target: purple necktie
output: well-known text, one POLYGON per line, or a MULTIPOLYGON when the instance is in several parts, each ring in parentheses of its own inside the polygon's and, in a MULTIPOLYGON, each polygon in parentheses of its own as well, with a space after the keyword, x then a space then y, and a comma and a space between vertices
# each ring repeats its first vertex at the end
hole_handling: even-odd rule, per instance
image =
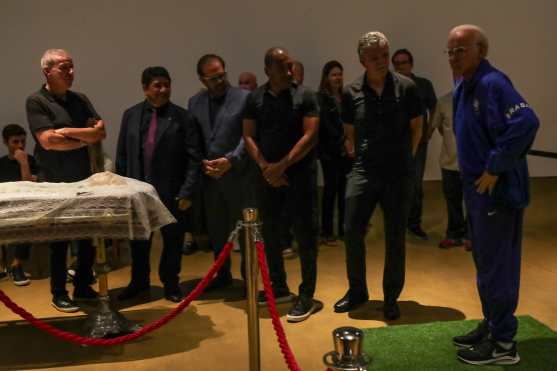
POLYGON ((149 126, 146 139, 144 143, 144 173, 145 177, 150 176, 151 164, 152 160, 155 146, 156 133, 157 129, 157 111, 153 109, 153 111, 149 126))

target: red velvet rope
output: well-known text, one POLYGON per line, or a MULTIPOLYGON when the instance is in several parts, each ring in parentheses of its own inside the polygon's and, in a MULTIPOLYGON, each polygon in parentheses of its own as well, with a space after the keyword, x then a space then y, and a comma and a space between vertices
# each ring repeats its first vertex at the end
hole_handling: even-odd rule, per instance
POLYGON ((276 304, 270 281, 269 272, 265 256, 264 245, 261 241, 256 241, 256 245, 263 283, 267 299, 268 307, 272 320, 272 322, 277 338, 281 351, 288 366, 290 371, 302 371, 298 364, 292 351, 289 346, 284 330, 280 321, 279 314, 276 307, 276 304))
MULTIPOLYGON (((229 242, 224 245, 223 250, 207 274, 189 295, 175 308, 158 320, 153 322, 130 334, 109 339, 83 337, 69 332, 58 329, 37 318, 15 303, 0 289, 0 300, 4 305, 24 319, 28 321, 31 325, 54 336, 66 341, 82 345, 95 346, 110 346, 130 342, 163 326, 179 314, 194 300, 201 294, 228 257, 233 246, 233 243, 229 242)), ((273 325, 281 351, 288 366, 290 371, 301 371, 301 370, 289 345, 277 311, 276 304, 270 281, 268 268, 265 256, 264 245, 262 242, 256 241, 256 246, 263 282, 264 288, 267 298, 269 311, 271 315, 273 325)))
POLYGON ((58 329, 35 317, 12 301, 1 289, 0 291, 0 300, 5 306, 37 328, 63 340, 81 345, 96 346, 108 346, 120 344, 134 340, 163 326, 179 314, 194 300, 201 294, 228 257, 233 246, 233 243, 229 242, 224 245, 223 250, 207 274, 189 295, 175 308, 158 320, 153 322, 130 334, 109 339, 83 337, 69 332, 58 329))

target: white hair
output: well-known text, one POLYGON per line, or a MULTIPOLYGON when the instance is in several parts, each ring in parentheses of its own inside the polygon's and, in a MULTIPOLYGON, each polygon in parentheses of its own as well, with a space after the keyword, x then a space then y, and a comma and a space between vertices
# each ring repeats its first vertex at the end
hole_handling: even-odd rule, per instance
POLYGON ((53 66, 56 62, 62 58, 67 57, 71 58, 70 54, 65 50, 61 49, 49 49, 44 52, 44 53, 40 61, 42 70, 43 69, 47 69, 53 66))
POLYGON ((382 33, 378 31, 372 31, 368 32, 361 36, 358 42, 358 54, 361 58, 364 48, 365 49, 372 46, 379 46, 381 47, 390 45, 386 36, 382 33))
POLYGON ((450 33, 463 32, 469 32, 473 34, 476 43, 483 48, 484 52, 484 57, 487 56, 489 48, 489 42, 486 34, 484 30, 480 27, 476 25, 470 24, 463 24, 465 25, 460 25, 453 28, 450 33))

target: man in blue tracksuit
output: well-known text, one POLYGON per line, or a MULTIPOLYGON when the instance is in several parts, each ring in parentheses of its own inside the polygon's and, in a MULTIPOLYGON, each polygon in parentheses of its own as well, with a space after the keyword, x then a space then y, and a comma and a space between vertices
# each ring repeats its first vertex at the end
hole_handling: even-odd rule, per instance
POLYGON ((449 34, 447 52, 453 72, 464 77, 454 94, 454 122, 459 163, 463 180, 463 189, 468 215, 474 260, 477 271, 477 285, 484 315, 484 319, 476 329, 466 335, 454 337, 453 342, 460 347, 458 358, 466 363, 477 364, 514 364, 520 361, 514 340, 517 330, 517 320, 514 314, 518 301, 520 270, 523 212, 529 201, 528 174, 526 155, 534 139, 539 123, 534 112, 515 89, 508 77, 487 62, 488 41, 483 31, 478 26, 464 25, 454 28, 449 34))

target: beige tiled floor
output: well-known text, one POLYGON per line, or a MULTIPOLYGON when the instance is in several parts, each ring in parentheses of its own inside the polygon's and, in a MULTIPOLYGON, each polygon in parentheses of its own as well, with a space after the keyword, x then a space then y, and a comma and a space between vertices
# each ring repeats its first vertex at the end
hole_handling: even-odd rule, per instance
MULTIPOLYGON (((240 288, 236 287, 227 292, 206 295, 165 327, 131 344, 109 348, 83 348, 65 343, 41 333, 20 320, 5 308, 0 309, 0 369, 38 369, 57 368, 83 370, 111 370, 123 367, 139 370, 215 370, 244 371, 248 369, 245 301, 239 300, 240 288)), ((481 314, 474 281, 474 269, 470 255, 461 249, 443 250, 436 248, 445 228, 445 210, 439 182, 427 182, 426 187, 424 226, 430 233, 430 242, 408 239, 406 286, 401 297, 402 319, 387 325, 479 318, 481 314)), ((303 370, 323 370, 321 359, 323 354, 332 349, 331 331, 337 327, 348 325, 364 328, 386 326, 377 308, 382 297, 381 288, 383 253, 382 225, 380 211, 373 218, 373 227, 368 236, 368 251, 367 260, 371 302, 352 314, 334 314, 331 306, 346 290, 346 284, 343 247, 322 247, 320 251, 318 285, 316 297, 324 303, 324 309, 303 323, 288 324, 283 320, 288 338, 303 370)), ((533 199, 525 220, 521 294, 518 314, 529 314, 557 330, 557 236, 556 232, 557 178, 534 179, 532 186, 533 199)), ((18 303, 36 315, 59 327, 78 332, 82 330, 83 316, 63 315, 49 305, 48 279, 41 279, 24 288, 17 288, 7 281, 0 282, 0 288, 18 303)), ((157 277, 153 275, 152 301, 119 309, 129 318, 144 324, 158 318, 174 306, 162 299, 162 291, 157 277)), ((267 310, 261 311, 261 357, 263 370, 286 370, 277 345, 267 310)), ((211 264, 212 254, 198 253, 183 259, 182 278, 185 288, 190 287, 203 275, 211 264)), ((116 288, 126 285, 130 268, 122 268, 110 274, 110 287, 116 288)), ((298 260, 287 260, 287 268, 291 289, 295 289, 300 278, 298 260)), ((159 258, 156 248, 152 258, 154 268, 159 258)), ((234 270, 238 271, 238 254, 234 253, 234 270)), ((283 305, 279 308, 283 316, 289 307, 283 305)))

